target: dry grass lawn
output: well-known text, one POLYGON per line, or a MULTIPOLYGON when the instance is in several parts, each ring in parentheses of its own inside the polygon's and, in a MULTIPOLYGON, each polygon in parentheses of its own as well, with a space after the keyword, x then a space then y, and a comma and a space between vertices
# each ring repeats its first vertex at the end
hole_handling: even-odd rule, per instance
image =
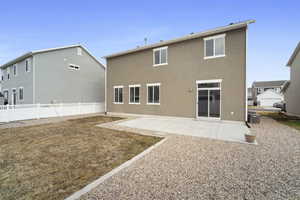
POLYGON ((300 131, 300 118, 298 117, 285 115, 285 114, 277 112, 260 112, 258 113, 264 116, 271 117, 273 119, 274 119, 280 123, 281 123, 296 129, 300 131))
POLYGON ((80 189, 100 176, 108 172, 114 168, 160 140, 159 138, 106 129, 94 126, 97 124, 118 120, 119 118, 97 116, 88 118, 76 119, 69 120, 56 123, 25 127, 5 129, 0 129, 0 199, 63 199, 80 189))

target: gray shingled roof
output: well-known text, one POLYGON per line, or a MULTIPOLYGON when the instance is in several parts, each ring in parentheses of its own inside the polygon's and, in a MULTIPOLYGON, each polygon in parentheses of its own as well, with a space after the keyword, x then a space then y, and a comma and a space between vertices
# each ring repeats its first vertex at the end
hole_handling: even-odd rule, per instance
POLYGON ((288 80, 278 80, 276 81, 257 81, 253 82, 252 86, 257 88, 258 87, 263 87, 261 88, 270 87, 280 87, 284 85, 284 83, 288 80))
POLYGON ((95 57, 89 52, 87 48, 80 44, 75 44, 77 45, 72 45, 60 47, 54 48, 45 49, 33 51, 26 53, 2 65, 0 65, 0 68, 5 68, 20 61, 29 57, 37 54, 42 53, 53 51, 65 49, 69 48, 80 47, 84 50, 85 50, 88 55, 89 55, 98 63, 104 68, 106 67, 95 57))

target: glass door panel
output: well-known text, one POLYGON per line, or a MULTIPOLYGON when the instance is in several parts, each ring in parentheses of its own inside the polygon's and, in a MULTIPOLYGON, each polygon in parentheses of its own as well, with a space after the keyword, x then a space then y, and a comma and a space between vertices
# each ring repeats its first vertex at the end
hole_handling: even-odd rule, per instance
POLYGON ((213 117, 218 118, 220 117, 220 90, 209 90, 209 117, 213 117))
POLYGON ((208 90, 198 90, 198 116, 201 117, 208 117, 208 90))

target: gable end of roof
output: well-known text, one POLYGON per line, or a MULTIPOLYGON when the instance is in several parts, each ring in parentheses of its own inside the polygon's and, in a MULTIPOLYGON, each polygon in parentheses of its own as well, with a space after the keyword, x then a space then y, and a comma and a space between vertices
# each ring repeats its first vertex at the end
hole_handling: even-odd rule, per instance
POLYGON ((285 65, 289 67, 292 65, 292 64, 295 58, 299 52, 300 50, 300 43, 299 41, 294 51, 289 59, 287 64, 285 65))
POLYGON ((78 44, 76 45, 72 45, 60 47, 54 48, 44 49, 32 51, 24 54, 4 64, 0 66, 0 68, 5 68, 9 66, 25 59, 35 55, 38 54, 54 51, 66 49, 70 48, 74 48, 79 47, 81 48, 91 57, 102 67, 105 69, 107 68, 95 57, 89 52, 87 48, 82 45, 78 44))

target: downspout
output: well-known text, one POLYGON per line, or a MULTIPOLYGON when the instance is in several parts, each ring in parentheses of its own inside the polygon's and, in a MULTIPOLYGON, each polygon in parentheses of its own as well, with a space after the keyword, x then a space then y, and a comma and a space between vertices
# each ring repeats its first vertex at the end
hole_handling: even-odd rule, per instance
POLYGON ((246 59, 245 63, 246 67, 245 65, 245 120, 247 123, 248 113, 248 97, 247 92, 248 94, 247 81, 247 70, 248 62, 247 55, 248 39, 248 33, 247 35, 248 29, 248 25, 246 28, 246 37, 245 52, 245 61, 246 59))
POLYGON ((33 80, 32 78, 33 82, 32 84, 34 85, 32 86, 33 90, 32 94, 33 96, 33 101, 32 101, 34 105, 36 102, 36 98, 35 100, 36 96, 35 91, 36 90, 35 85, 36 81, 35 72, 35 63, 34 54, 32 57, 32 72, 33 80))
POLYGON ((107 61, 106 59, 105 73, 105 116, 107 113, 107 61))

